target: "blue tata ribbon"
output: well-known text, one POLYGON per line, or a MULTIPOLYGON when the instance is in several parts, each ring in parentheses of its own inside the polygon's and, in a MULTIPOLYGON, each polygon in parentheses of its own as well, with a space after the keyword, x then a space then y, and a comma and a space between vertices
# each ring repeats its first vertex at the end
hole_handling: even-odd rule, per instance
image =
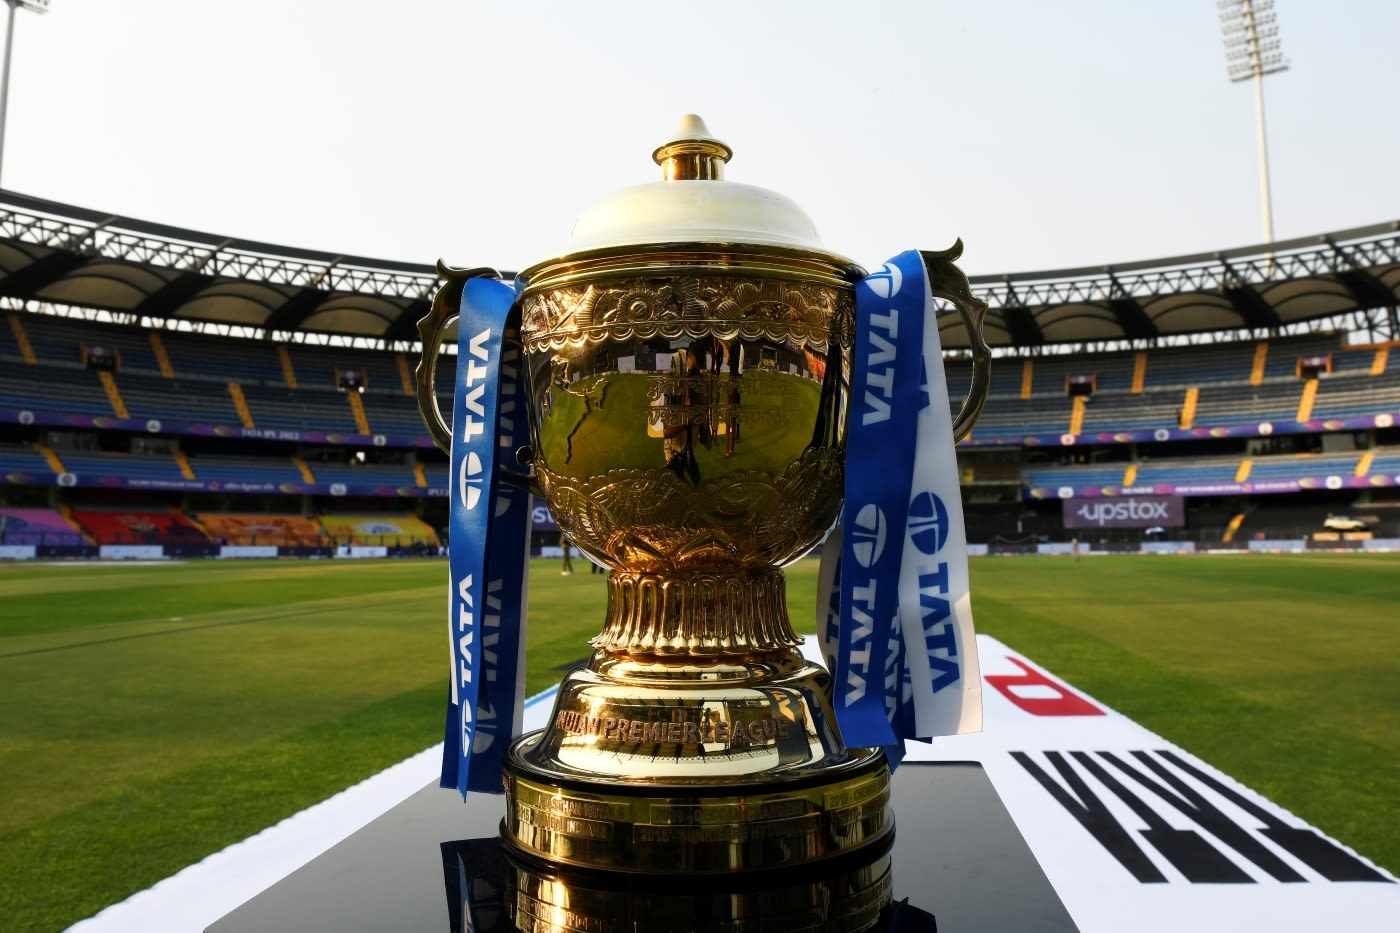
POLYGON ((917 417, 922 391, 921 361, 924 318, 921 259, 911 250, 859 282, 846 459, 845 531, 841 547, 839 626, 833 701, 846 745, 859 747, 894 746, 898 740, 890 719, 894 705, 886 699, 898 695, 898 641, 891 638, 898 612, 898 583, 912 475, 917 417))
POLYGON ((852 747, 885 747, 893 765, 903 756, 903 741, 980 729, 980 686, 967 585, 966 548, 949 407, 933 305, 921 256, 911 250, 896 257, 856 285, 856 325, 847 443, 844 527, 833 533, 824 551, 818 624, 828 664, 834 673, 833 700, 845 743, 852 747))
POLYGON ((479 278, 466 281, 459 313, 458 361, 453 412, 453 437, 451 450, 449 555, 450 583, 451 696, 447 713, 441 785, 467 791, 503 792, 503 756, 507 743, 520 732, 525 628, 525 586, 531 506, 530 495, 523 486, 502 481, 502 463, 527 431, 514 290, 498 280, 479 278))

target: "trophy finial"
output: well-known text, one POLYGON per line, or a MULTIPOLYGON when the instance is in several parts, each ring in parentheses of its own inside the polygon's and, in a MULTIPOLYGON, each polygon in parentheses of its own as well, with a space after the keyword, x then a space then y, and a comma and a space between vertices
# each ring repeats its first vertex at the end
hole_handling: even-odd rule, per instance
POLYGON ((685 180, 719 180, 723 178, 723 166, 732 156, 732 149, 711 134, 703 119, 697 114, 686 114, 681 119, 672 140, 657 148, 652 155, 654 161, 662 167, 664 179, 668 181, 685 180))

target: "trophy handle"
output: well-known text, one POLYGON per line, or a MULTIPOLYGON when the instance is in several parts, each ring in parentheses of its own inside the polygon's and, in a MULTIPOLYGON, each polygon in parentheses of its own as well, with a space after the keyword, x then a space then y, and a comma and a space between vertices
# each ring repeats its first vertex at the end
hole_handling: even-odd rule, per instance
POLYGON ((493 269, 482 267, 467 269, 456 269, 439 260, 436 267, 439 275, 445 280, 434 295, 429 312, 417 322, 422 345, 422 355, 415 373, 417 407, 430 435, 437 447, 450 454, 453 431, 442 416, 436 391, 436 367, 441 343, 447 327, 458 318, 461 299, 466 282, 472 278, 499 278, 499 273, 493 269))
POLYGON ((920 251, 932 296, 951 302, 956 306, 968 331, 973 355, 973 371, 971 384, 961 409, 953 422, 954 443, 966 438, 985 406, 989 390, 991 352, 984 335, 984 321, 989 308, 985 302, 973 296, 966 275, 954 264, 963 251, 963 242, 959 238, 950 249, 942 251, 920 251))

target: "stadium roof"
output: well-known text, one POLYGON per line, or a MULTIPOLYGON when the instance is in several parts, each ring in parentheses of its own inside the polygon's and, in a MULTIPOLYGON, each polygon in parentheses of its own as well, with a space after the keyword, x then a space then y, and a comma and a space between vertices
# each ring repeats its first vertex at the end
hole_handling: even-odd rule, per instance
MULTIPOLYGON (((296 340, 319 334, 361 339, 377 346, 407 348, 416 340, 415 322, 426 312, 439 280, 433 265, 388 261, 261 243, 103 213, 0 190, 0 306, 23 307, 33 303, 104 310, 120 321, 249 328, 273 339, 296 340)), ((1100 267, 972 277, 973 292, 988 302, 987 339, 995 349, 1127 341, 1147 343, 1163 338, 1236 331, 1267 332, 1350 314, 1363 314, 1369 331, 1400 340, 1400 220, 1260 246, 1100 267)), ((947 348, 966 346, 961 326, 950 315, 942 337, 947 348)))

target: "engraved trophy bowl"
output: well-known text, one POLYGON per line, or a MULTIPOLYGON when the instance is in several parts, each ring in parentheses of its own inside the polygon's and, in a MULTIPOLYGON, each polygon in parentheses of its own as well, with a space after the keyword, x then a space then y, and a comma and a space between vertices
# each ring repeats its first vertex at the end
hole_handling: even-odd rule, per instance
MULTIPOLYGON (((508 754, 504 838, 513 857, 542 866, 667 875, 797 870, 887 851, 894 825, 889 806, 889 769, 880 749, 846 748, 836 725, 828 671, 804 658, 787 615, 783 569, 820 543, 841 512, 858 265, 821 247, 808 215, 782 195, 721 177, 732 151, 692 115, 684 118, 675 139, 654 150, 664 180, 620 191, 589 208, 577 222, 567 251, 524 270, 516 281, 532 437, 525 459, 561 531, 590 559, 609 568, 607 613, 589 664, 565 678, 547 728, 516 740, 508 754)), ((955 422, 955 436, 965 436, 985 402, 989 355, 981 335, 985 306, 972 298, 956 265, 960 247, 923 255, 934 293, 955 303, 973 339, 973 387, 955 422)), ((418 401, 429 430, 444 450, 452 442, 434 392, 435 359, 468 277, 492 272, 440 267, 446 281, 421 325, 424 353, 418 372, 418 401)), ((873 854, 857 873, 873 897, 888 889, 888 873, 870 873, 873 854)))

